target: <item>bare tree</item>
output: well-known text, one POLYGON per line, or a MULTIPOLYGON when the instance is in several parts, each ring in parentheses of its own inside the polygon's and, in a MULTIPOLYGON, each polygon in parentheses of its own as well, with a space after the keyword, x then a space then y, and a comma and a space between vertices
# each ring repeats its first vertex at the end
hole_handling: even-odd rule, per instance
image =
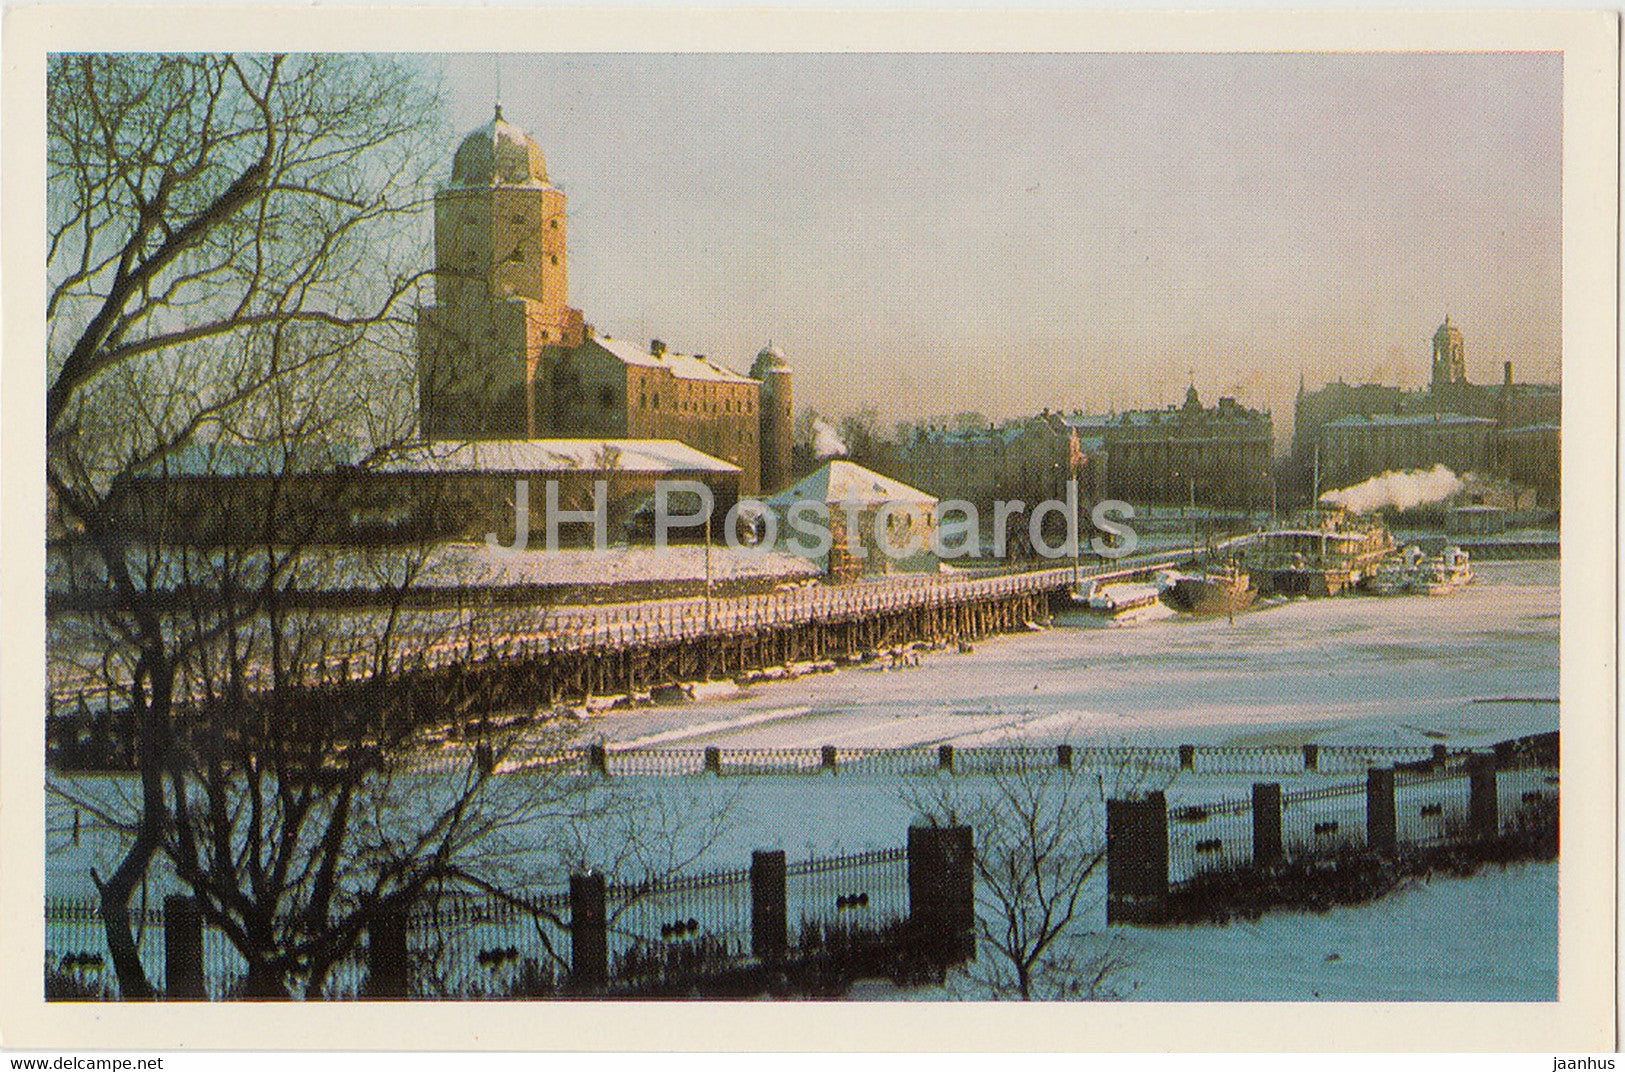
MULTIPOLYGON (((417 284, 393 265, 424 261, 412 230, 436 107, 409 66, 391 60, 345 56, 123 55, 56 56, 48 72, 48 295, 47 482, 58 552, 79 585, 101 588, 95 637, 109 646, 100 664, 117 672, 136 723, 141 785, 139 812, 124 856, 108 876, 97 878, 110 953, 125 997, 151 997, 128 922, 128 901, 171 828, 164 764, 175 744, 173 711, 178 675, 195 655, 196 630, 177 630, 172 606, 175 574, 220 565, 204 556, 178 562, 163 527, 137 538, 130 524, 142 476, 159 475, 187 450, 219 438, 251 441, 293 406, 285 392, 341 392, 363 382, 333 378, 373 358, 391 331, 401 332, 396 306, 417 284)), ((257 570, 262 580, 202 634, 212 639, 260 613, 253 594, 272 590, 286 562, 242 557, 235 565, 257 570)))
MULTIPOLYGON (((1105 838, 1103 813, 1104 779, 1066 770, 1028 768, 978 777, 939 780, 907 793, 919 820, 932 825, 968 824, 974 831, 978 951, 985 952, 965 972, 978 992, 995 998, 1099 1000, 1116 996, 1115 985, 1127 960, 1115 944, 1088 951, 1081 938, 1087 916, 1104 901, 1105 838)), ((1116 788, 1140 775, 1121 769, 1112 775, 1116 788)))

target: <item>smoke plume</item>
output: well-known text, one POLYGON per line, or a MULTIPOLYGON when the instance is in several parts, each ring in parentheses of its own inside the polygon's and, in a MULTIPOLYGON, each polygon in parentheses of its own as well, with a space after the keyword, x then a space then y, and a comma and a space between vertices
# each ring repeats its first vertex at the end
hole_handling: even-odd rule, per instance
POLYGON ((850 452, 839 436, 834 426, 821 419, 815 419, 812 426, 814 435, 814 450, 817 458, 844 457, 850 452))
POLYGON ((1464 482, 1449 469, 1441 464, 1429 470, 1389 471, 1350 487, 1327 492, 1321 495, 1320 501, 1344 508, 1354 513, 1366 513, 1388 506, 1403 510, 1444 499, 1464 489, 1464 482))

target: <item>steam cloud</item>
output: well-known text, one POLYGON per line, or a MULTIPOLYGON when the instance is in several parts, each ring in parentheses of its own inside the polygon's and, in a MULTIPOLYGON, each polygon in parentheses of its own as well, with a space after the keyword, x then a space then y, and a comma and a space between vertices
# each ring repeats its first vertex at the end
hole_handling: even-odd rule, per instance
POLYGON ((821 419, 815 419, 813 423, 814 445, 816 458, 845 457, 849 452, 848 448, 832 425, 821 419))
POLYGON ((1429 470, 1389 471, 1353 486, 1323 493, 1319 501, 1341 507, 1355 513, 1366 513, 1388 506, 1403 510, 1444 499, 1464 488, 1464 482, 1449 469, 1441 464, 1429 470))

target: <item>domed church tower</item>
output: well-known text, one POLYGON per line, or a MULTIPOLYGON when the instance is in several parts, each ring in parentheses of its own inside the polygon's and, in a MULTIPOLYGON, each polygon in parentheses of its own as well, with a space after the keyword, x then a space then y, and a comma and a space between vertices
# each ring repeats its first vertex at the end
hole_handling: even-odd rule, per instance
POLYGON ((1463 336, 1458 328, 1452 324, 1448 313, 1444 322, 1437 330, 1433 338, 1433 355, 1431 385, 1436 389, 1442 386, 1463 385, 1467 384, 1463 336))
POLYGON ((529 136, 503 119, 499 103, 492 121, 468 134, 455 154, 450 179, 435 195, 435 305, 419 310, 420 431, 429 439, 534 437, 548 420, 549 348, 580 345, 583 330, 581 314, 567 305, 566 196, 548 181, 542 150, 529 136))
POLYGON ((758 354, 750 371, 751 378, 760 381, 758 446, 760 461, 760 487, 765 494, 777 491, 791 484, 791 455, 793 427, 791 378, 792 370, 782 354, 771 341, 758 354))

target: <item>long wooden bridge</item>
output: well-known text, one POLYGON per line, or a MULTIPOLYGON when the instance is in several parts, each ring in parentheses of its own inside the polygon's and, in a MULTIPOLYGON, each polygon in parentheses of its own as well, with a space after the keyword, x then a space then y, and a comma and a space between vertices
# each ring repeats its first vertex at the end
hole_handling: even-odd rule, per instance
MULTIPOLYGON (((1055 607, 1079 582, 1134 579, 1188 564, 1207 549, 1188 548, 1139 556, 1085 569, 1065 564, 986 575, 963 574, 897 575, 842 586, 804 585, 767 593, 712 599, 700 597, 634 603, 504 610, 503 624, 457 637, 416 643, 390 667, 391 702, 429 725, 483 718, 503 712, 540 713, 606 696, 636 697, 679 683, 735 679, 764 670, 857 662, 913 646, 962 646, 991 635, 1041 628, 1051 620, 1055 607)), ((91 695, 79 690, 55 693, 50 702, 51 751, 63 758, 70 739, 92 753, 113 752, 130 715, 117 689, 91 695), (105 747, 91 747, 89 738, 103 739, 105 747)), ((320 707, 376 701, 380 682, 362 653, 330 652, 316 672, 281 697, 281 706, 320 707)), ((178 710, 206 718, 210 702, 196 696, 176 702, 178 710)), ((267 692, 270 679, 250 672, 248 696, 267 692)))

